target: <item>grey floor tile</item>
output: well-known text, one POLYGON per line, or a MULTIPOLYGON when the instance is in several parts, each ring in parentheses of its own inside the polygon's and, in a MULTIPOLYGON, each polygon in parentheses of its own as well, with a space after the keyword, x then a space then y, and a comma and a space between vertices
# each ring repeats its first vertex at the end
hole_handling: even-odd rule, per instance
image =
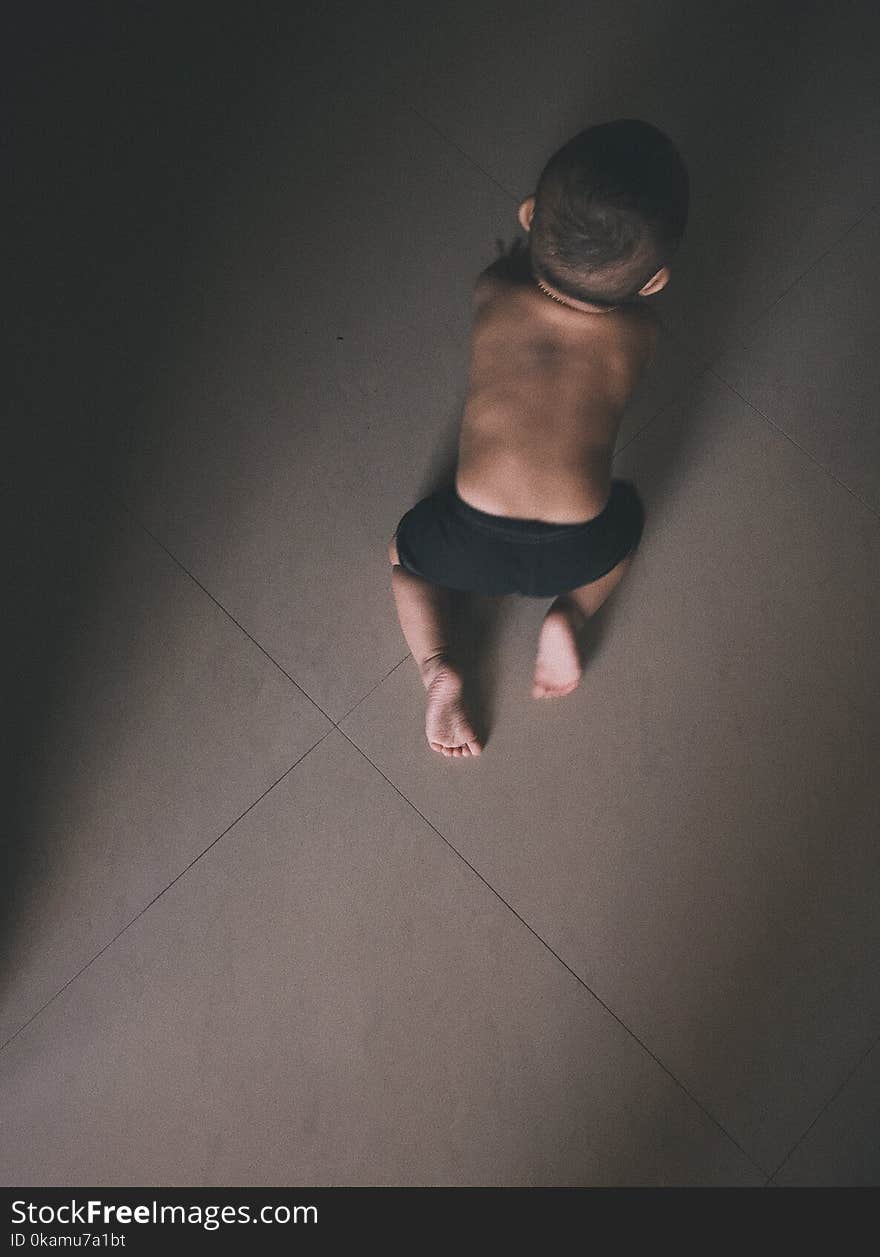
MULTIPOLYGON (((511 200, 412 112, 380 99, 319 96, 305 112, 277 107, 263 122, 263 142, 238 173, 227 205, 217 209, 166 335, 164 383, 132 412, 115 460, 120 497, 334 720, 344 715, 400 658, 398 641, 387 629, 388 542, 401 515, 451 467, 467 374, 472 281, 495 254, 495 237, 512 240, 515 219, 511 200)), ((633 403, 621 437, 633 434, 691 377, 692 358, 673 342, 633 403)))
POLYGON ((6 1183, 127 1185, 526 1184, 758 1184, 761 1175, 732 1143, 338 732, 332 732, 252 812, 170 889, 0 1055, 3 1098, 2 1177, 6 1183))
POLYGON ((23 750, 15 824, 3 847, 7 865, 2 897, 6 908, 0 1042, 12 1035, 193 859, 329 729, 332 725, 123 510, 111 505, 84 519, 76 553, 89 556, 78 568, 72 589, 44 603, 45 614, 56 617, 59 630, 41 662, 51 676, 30 675, 28 697, 42 702, 23 750))
POLYGON ((517 198, 529 194, 550 152, 584 126, 614 118, 643 117, 667 131, 684 152, 692 177, 692 220, 668 290, 658 299, 670 322, 695 351, 708 357, 736 341, 737 333, 773 301, 880 196, 876 151, 880 137, 880 108, 874 82, 879 30, 876 6, 860 0, 844 7, 761 3, 627 0, 614 5, 586 5, 574 0, 543 7, 490 0, 455 0, 413 31, 411 85, 403 88, 419 111, 517 198))
POLYGON ((747 331, 744 347, 723 357, 712 368, 805 449, 817 461, 875 509, 880 509, 880 432, 875 418, 880 377, 876 348, 880 331, 880 309, 873 278, 880 260, 880 213, 874 211, 864 219, 747 331))
POLYGON ((652 1049, 769 1173, 840 1078, 878 1021, 876 902, 880 872, 876 861, 878 716, 876 648, 879 534, 875 517, 729 390, 708 377, 683 404, 658 417, 622 452, 614 467, 640 485, 648 515, 645 540, 630 576, 601 614, 583 687, 565 700, 535 703, 530 696, 533 653, 545 602, 513 601, 480 622, 484 709, 492 733, 478 761, 446 761, 429 750, 423 736, 423 693, 409 658, 340 724, 377 766, 652 1049))
POLYGON ((772 1185, 782 1187, 880 1187, 880 1046, 875 1045, 773 1178, 772 1185))

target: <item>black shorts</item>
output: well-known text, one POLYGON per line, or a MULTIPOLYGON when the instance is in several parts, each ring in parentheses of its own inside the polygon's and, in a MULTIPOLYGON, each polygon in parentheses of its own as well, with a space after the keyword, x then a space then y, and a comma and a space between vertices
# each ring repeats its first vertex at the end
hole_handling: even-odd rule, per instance
POLYGON ((405 569, 441 587, 493 596, 517 593, 532 597, 554 597, 601 578, 638 546, 644 523, 644 508, 632 483, 614 479, 609 500, 600 515, 587 522, 566 525, 487 514, 464 502, 452 486, 425 498, 403 516, 395 532, 399 561, 405 569))

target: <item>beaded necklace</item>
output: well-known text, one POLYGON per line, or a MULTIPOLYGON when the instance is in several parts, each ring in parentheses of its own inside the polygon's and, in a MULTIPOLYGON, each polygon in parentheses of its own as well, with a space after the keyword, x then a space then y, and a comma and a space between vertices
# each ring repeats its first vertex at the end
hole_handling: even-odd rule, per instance
MULTIPOLYGON (((547 296, 558 303, 563 305, 570 309, 578 310, 573 306, 570 303, 557 296, 548 290, 537 277, 535 281, 542 292, 547 296)), ((616 305, 603 310, 585 311, 577 311, 581 313, 607 313, 617 308, 616 305)))

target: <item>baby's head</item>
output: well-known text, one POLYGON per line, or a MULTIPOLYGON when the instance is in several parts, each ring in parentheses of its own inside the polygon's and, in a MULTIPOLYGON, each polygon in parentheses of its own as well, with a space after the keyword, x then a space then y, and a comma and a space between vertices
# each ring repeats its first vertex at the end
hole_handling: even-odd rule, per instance
POLYGON ((621 120, 593 126, 579 133, 552 156, 540 176, 536 192, 519 206, 519 222, 530 235, 529 255, 532 273, 550 295, 603 308, 660 290, 669 280, 669 265, 684 232, 688 214, 689 184, 685 164, 672 142, 654 126, 638 120, 621 120))

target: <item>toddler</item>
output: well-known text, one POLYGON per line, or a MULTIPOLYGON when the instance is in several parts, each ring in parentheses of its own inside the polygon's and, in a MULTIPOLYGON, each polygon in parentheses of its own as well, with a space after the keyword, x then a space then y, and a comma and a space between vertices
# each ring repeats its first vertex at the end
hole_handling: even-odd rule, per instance
POLYGON ((479 756, 482 747, 462 698, 462 674, 448 652, 449 590, 553 599, 542 625, 532 687, 535 699, 569 694, 578 684, 584 667, 580 644, 584 623, 602 605, 626 573, 642 533, 645 514, 633 484, 611 477, 612 458, 622 413, 655 349, 659 323, 644 299, 664 287, 687 220, 689 192, 686 167, 671 141, 653 126, 637 120, 621 120, 590 127, 566 143, 546 164, 534 193, 518 206, 518 221, 529 237, 481 273, 474 288, 472 341, 468 389, 461 422, 455 484, 422 500, 401 518, 389 547, 393 591, 401 627, 427 690, 426 735, 431 749, 448 757, 479 756))

